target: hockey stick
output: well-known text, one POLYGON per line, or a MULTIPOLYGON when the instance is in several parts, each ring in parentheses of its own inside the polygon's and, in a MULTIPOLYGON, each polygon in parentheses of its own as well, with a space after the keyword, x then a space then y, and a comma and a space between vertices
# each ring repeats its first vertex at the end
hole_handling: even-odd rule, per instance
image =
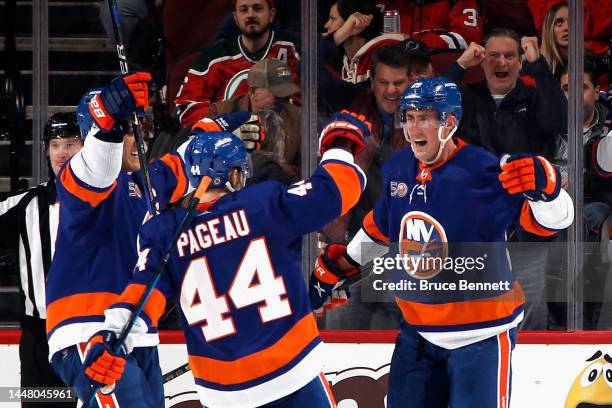
MULTIPOLYGON (((146 154, 144 142, 137 114, 134 112, 131 118, 132 129, 136 139, 137 150, 140 168, 144 176, 145 191, 144 192, 148 211, 152 215, 157 214, 157 208, 154 201, 154 196, 149 171, 146 165, 146 154)), ((120 27, 121 27, 119 15, 119 11, 117 5, 116 0, 108 0, 113 25, 113 29, 121 73, 125 75, 128 71, 128 66, 124 43, 120 27)))
MULTIPOLYGON (((189 223, 197 205, 212 181, 211 177, 204 176, 189 203, 185 214, 175 232, 173 237, 164 254, 160 263, 156 268, 153 274, 129 319, 123 329, 112 350, 113 354, 120 354, 124 342, 148 300, 153 290, 156 286, 168 262, 185 225, 189 223)), ((90 407, 100 387, 96 384, 83 407, 85 408, 90 407)))
POLYGON ((168 372, 162 376, 162 383, 164 384, 186 373, 191 370, 189 363, 187 363, 174 369, 168 372))

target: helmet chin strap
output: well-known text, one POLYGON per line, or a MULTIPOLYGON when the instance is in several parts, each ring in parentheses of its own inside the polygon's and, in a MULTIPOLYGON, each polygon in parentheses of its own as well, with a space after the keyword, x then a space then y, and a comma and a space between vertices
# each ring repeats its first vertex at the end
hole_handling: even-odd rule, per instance
POLYGON ((422 162, 428 166, 435 164, 440 158, 446 144, 452 137, 456 131, 458 127, 457 126, 453 127, 453 128, 445 138, 442 137, 443 130, 445 126, 441 125, 438 129, 438 139, 440 143, 439 147, 438 152, 434 159, 428 161, 422 160, 422 162))
POLYGON ((231 192, 239 191, 240 190, 244 188, 246 184, 247 176, 246 172, 240 169, 240 174, 242 174, 241 180, 238 188, 234 188, 229 180, 225 182, 225 187, 231 192))

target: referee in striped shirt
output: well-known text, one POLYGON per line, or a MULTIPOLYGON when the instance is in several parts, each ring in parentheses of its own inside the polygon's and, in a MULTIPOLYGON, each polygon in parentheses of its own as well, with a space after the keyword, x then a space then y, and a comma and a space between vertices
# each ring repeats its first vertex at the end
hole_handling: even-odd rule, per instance
MULTIPOLYGON (((49 270, 54 251, 58 222, 59 207, 56 201, 56 192, 55 177, 64 163, 82 148, 83 143, 75 112, 54 114, 46 124, 44 134, 45 150, 51 170, 51 177, 47 182, 9 196, 5 201, 0 202, 0 231, 5 231, 0 237, 0 244, 8 247, 18 254, 21 298, 24 302, 20 320, 21 338, 19 349, 21 365, 21 387, 65 387, 64 383, 57 377, 48 359, 48 346, 46 336, 45 279, 49 270)), ((23 402, 21 407, 48 407, 48 404, 23 402)), ((59 407, 76 406, 76 403, 54 404, 59 407)))

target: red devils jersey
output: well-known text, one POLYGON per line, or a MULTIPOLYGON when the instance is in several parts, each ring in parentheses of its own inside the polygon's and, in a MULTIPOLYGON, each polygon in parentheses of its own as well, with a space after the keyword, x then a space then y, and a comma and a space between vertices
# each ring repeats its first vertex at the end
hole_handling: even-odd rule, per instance
MULTIPOLYGON (((609 0, 584 0, 584 38, 590 48, 598 54, 603 54, 608 50, 610 38, 612 35, 612 2, 609 0)), ((563 2, 560 0, 529 0, 528 4, 532 14, 537 31, 541 32, 544 18, 551 7, 556 4, 563 2)))
POLYGON ((465 49, 472 42, 482 43, 483 35, 483 20, 477 0, 383 0, 384 10, 396 10, 400 13, 401 32, 409 34, 413 38, 423 41, 431 48, 465 49))
POLYGON ((372 55, 373 55, 374 51, 381 47, 396 44, 408 38, 408 37, 402 34, 391 33, 376 37, 369 41, 360 48, 351 60, 345 55, 343 60, 342 79, 348 82, 359 83, 367 80, 370 76, 372 55))
POLYGON ((222 41, 204 50, 191 66, 177 94, 175 102, 181 124, 186 127, 205 117, 211 103, 229 99, 235 95, 245 94, 249 88, 246 81, 248 72, 257 61, 268 58, 278 59, 286 62, 294 75, 294 80, 297 80, 296 66, 299 61, 299 56, 293 39, 283 37, 276 32, 272 31, 267 45, 255 55, 249 55, 241 43, 240 36, 222 41))

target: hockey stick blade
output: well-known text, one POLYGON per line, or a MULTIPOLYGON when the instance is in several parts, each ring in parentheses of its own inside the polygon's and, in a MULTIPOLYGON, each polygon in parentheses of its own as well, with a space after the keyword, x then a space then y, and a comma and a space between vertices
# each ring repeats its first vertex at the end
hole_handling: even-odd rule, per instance
MULTIPOLYGON (((112 350, 114 354, 120 354, 124 343, 132 328, 147 302, 153 290, 156 286, 170 258, 174 248, 185 226, 189 223, 198 204, 213 180, 208 176, 204 176, 195 192, 189 202, 187 209, 168 246, 160 263, 156 268, 151 279, 148 283, 144 291, 129 318, 112 350)), ((90 407, 100 387, 97 384, 93 389, 83 407, 86 408, 90 407)))

